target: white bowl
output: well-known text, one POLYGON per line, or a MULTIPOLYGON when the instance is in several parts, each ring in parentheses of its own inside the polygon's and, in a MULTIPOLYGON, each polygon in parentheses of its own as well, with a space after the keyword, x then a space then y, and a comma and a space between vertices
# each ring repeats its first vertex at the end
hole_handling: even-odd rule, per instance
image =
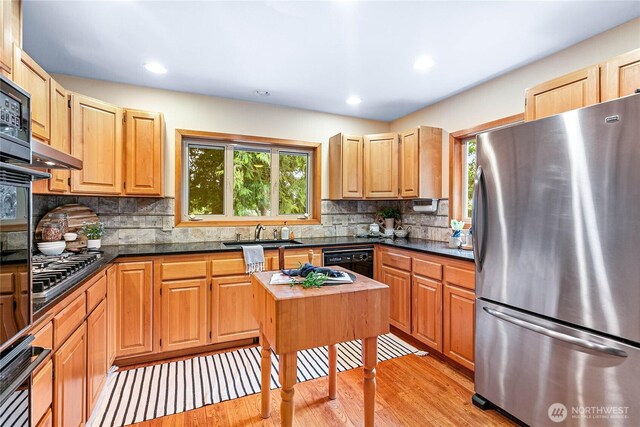
POLYGON ((54 241, 50 242, 38 242, 37 245, 43 247, 49 247, 60 246, 60 244, 64 244, 66 242, 62 241, 54 241))
POLYGON ((55 243, 55 245, 43 245, 40 243, 37 244, 38 249, 45 255, 49 256, 58 255, 62 253, 65 249, 66 245, 64 241, 58 242, 47 242, 50 243, 55 243))
POLYGON ((64 234, 64 240, 67 241, 74 241, 78 238, 78 234, 77 233, 69 232, 64 234))

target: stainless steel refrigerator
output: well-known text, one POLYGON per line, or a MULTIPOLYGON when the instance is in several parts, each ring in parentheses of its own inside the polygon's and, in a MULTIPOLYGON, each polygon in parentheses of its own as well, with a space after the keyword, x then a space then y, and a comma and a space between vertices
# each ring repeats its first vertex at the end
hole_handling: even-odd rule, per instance
POLYGON ((474 199, 473 222, 476 272, 475 405, 496 406, 529 425, 640 426, 640 94, 627 97, 543 119, 481 134, 477 140, 477 168, 474 199))

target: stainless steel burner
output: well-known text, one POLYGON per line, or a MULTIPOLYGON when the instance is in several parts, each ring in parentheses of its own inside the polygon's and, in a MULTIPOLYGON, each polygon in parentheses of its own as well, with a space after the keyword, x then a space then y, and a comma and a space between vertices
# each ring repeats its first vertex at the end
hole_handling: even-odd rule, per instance
POLYGON ((56 256, 33 255, 32 260, 32 279, 33 291, 32 296, 35 301, 46 300, 58 295, 69 287, 64 285, 71 283, 73 279, 87 272, 88 267, 102 258, 101 252, 88 252, 76 254, 66 252, 60 255, 56 256))

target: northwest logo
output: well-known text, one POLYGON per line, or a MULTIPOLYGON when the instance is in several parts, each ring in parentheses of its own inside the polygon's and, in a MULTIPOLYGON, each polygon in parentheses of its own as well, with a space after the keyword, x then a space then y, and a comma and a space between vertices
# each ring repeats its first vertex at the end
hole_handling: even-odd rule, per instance
POLYGON ((561 403, 553 403, 548 410, 548 416, 550 420, 554 422, 559 423, 565 420, 568 414, 566 406, 561 403))

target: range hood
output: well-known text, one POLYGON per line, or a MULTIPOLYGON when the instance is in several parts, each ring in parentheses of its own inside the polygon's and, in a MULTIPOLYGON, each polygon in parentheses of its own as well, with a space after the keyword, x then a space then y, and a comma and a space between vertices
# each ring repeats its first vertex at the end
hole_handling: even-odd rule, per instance
POLYGON ((49 169, 73 169, 80 170, 83 166, 83 161, 34 139, 31 142, 32 156, 31 167, 35 167, 49 169))

